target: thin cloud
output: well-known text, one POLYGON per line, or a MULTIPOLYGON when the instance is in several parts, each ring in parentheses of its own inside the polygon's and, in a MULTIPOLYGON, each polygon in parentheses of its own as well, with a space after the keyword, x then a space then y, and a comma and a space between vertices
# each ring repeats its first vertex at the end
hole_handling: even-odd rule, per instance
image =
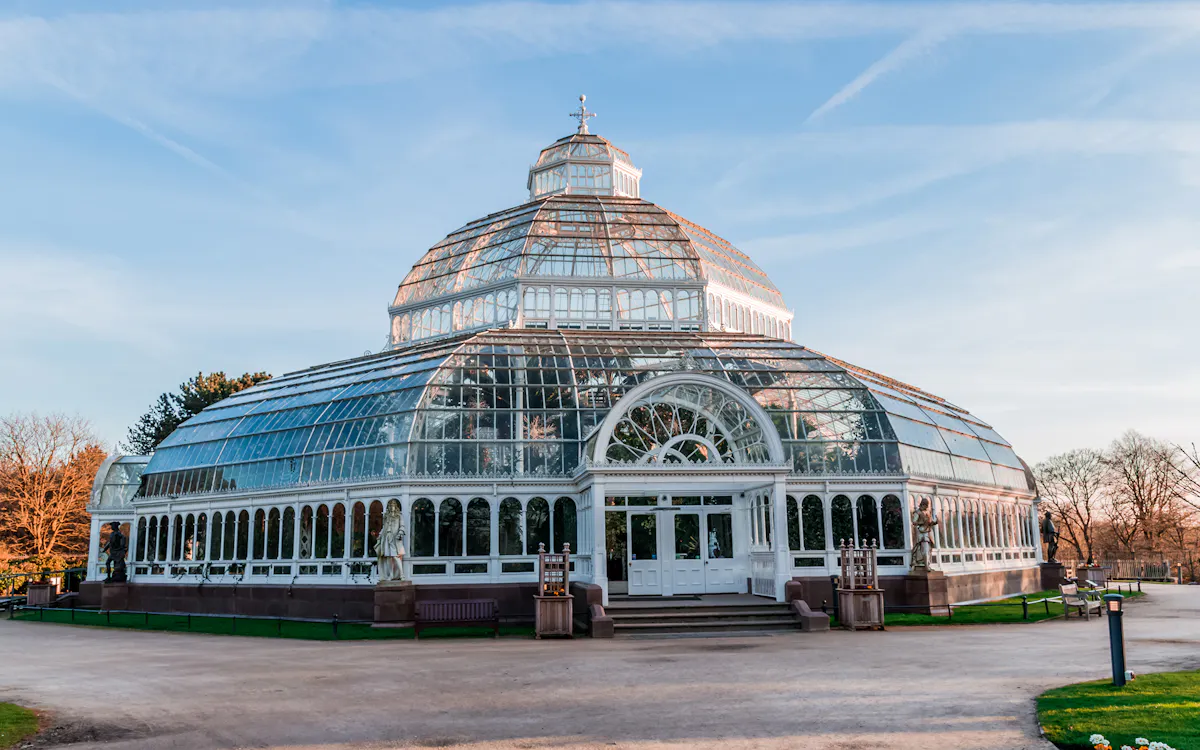
POLYGON ((806 123, 812 123, 856 97, 865 89, 882 77, 898 70, 913 60, 926 55, 950 35, 949 30, 942 28, 921 31, 906 39, 890 52, 871 65, 812 112, 806 119, 806 123))

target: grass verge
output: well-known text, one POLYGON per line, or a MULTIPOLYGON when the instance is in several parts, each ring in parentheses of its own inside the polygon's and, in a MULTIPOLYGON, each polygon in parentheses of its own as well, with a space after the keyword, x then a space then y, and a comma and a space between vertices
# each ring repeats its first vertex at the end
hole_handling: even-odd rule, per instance
POLYGON ((1200 748, 1200 670, 1142 675, 1122 688, 1115 687, 1107 680, 1074 684, 1044 692, 1037 700, 1038 716, 1048 739, 1066 750, 1091 750, 1090 734, 1103 734, 1115 749, 1123 745, 1134 746, 1134 739, 1142 738, 1165 743, 1180 750, 1200 748))
POLYGON ((13 747, 19 742, 35 734, 38 729, 38 718, 34 712, 26 708, 9 703, 0 703, 0 749, 13 747))
MULTIPOLYGON (((42 611, 18 611, 13 619, 25 621, 162 631, 320 640, 414 639, 413 628, 374 628, 365 623, 338 623, 336 631, 329 622, 298 622, 265 618, 238 618, 214 616, 193 616, 170 614, 158 614, 106 613, 93 610, 54 609, 42 611)), ((423 637, 491 637, 492 627, 431 627, 423 630, 423 637)), ((500 625, 501 636, 533 636, 534 628, 528 625, 500 625)))
MULTIPOLYGON (((1058 602, 1050 602, 1048 608, 1045 603, 1029 604, 1029 620, 1023 619, 1023 612, 1020 595, 994 602, 954 607, 951 617, 938 617, 922 614, 898 612, 885 614, 885 626, 977 624, 1036 622, 1061 616, 1063 612, 1063 605, 1058 602)), ((1029 602, 1059 596, 1058 590, 1054 589, 1027 594, 1029 602)), ((1143 596, 1144 592, 1133 592, 1125 595, 1127 599, 1143 596)))

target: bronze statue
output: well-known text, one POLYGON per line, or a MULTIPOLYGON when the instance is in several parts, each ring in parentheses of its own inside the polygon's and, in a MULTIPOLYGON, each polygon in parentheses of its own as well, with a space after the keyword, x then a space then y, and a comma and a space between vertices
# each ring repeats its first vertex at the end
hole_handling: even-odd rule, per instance
POLYGON ((1041 532, 1042 538, 1047 544, 1047 562, 1057 562, 1057 555, 1059 543, 1059 534, 1051 517, 1051 513, 1048 510, 1044 515, 1041 527, 1041 532))
POLYGON ((125 558, 128 550, 128 540, 121 530, 121 523, 114 521, 110 523, 111 531, 107 541, 101 550, 109 555, 105 563, 106 575, 105 582, 122 583, 127 581, 127 575, 125 558))
POLYGON ((929 569, 931 565, 933 544, 932 531, 939 521, 931 515, 929 499, 923 498, 920 502, 918 509, 912 515, 913 533, 913 546, 911 560, 911 569, 929 569))

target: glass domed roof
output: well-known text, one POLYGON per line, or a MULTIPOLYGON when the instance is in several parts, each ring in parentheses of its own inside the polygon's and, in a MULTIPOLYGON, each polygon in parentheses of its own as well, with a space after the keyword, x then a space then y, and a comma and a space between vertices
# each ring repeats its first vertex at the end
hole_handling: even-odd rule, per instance
POLYGON ((549 196, 469 223, 434 246, 413 267, 400 285, 392 306, 406 307, 507 280, 559 278, 683 281, 712 281, 778 308, 785 307, 779 290, 752 260, 721 237, 646 200, 615 196, 562 194, 549 196))
POLYGON ((141 495, 166 496, 291 487, 414 476, 561 476, 574 474, 586 460, 588 439, 627 392, 656 376, 679 372, 684 361, 691 371, 723 380, 749 393, 774 423, 793 474, 805 476, 913 475, 1019 489, 1027 488, 1023 466, 1007 442, 981 420, 931 394, 788 342, 741 333, 599 332, 500 329, 449 338, 284 375, 231 396, 188 420, 162 443, 142 475, 141 495))

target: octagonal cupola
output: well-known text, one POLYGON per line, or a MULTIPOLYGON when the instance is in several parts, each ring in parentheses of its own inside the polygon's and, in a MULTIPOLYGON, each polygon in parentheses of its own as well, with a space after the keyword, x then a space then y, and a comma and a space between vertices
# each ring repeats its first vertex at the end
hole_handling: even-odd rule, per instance
POLYGON ((585 109, 586 96, 580 95, 580 108, 570 115, 578 120, 578 132, 556 141, 541 152, 537 161, 530 169, 527 184, 531 200, 557 194, 597 195, 639 198, 641 170, 634 166, 626 152, 614 146, 606 139, 589 133, 587 120, 597 115, 585 109))

